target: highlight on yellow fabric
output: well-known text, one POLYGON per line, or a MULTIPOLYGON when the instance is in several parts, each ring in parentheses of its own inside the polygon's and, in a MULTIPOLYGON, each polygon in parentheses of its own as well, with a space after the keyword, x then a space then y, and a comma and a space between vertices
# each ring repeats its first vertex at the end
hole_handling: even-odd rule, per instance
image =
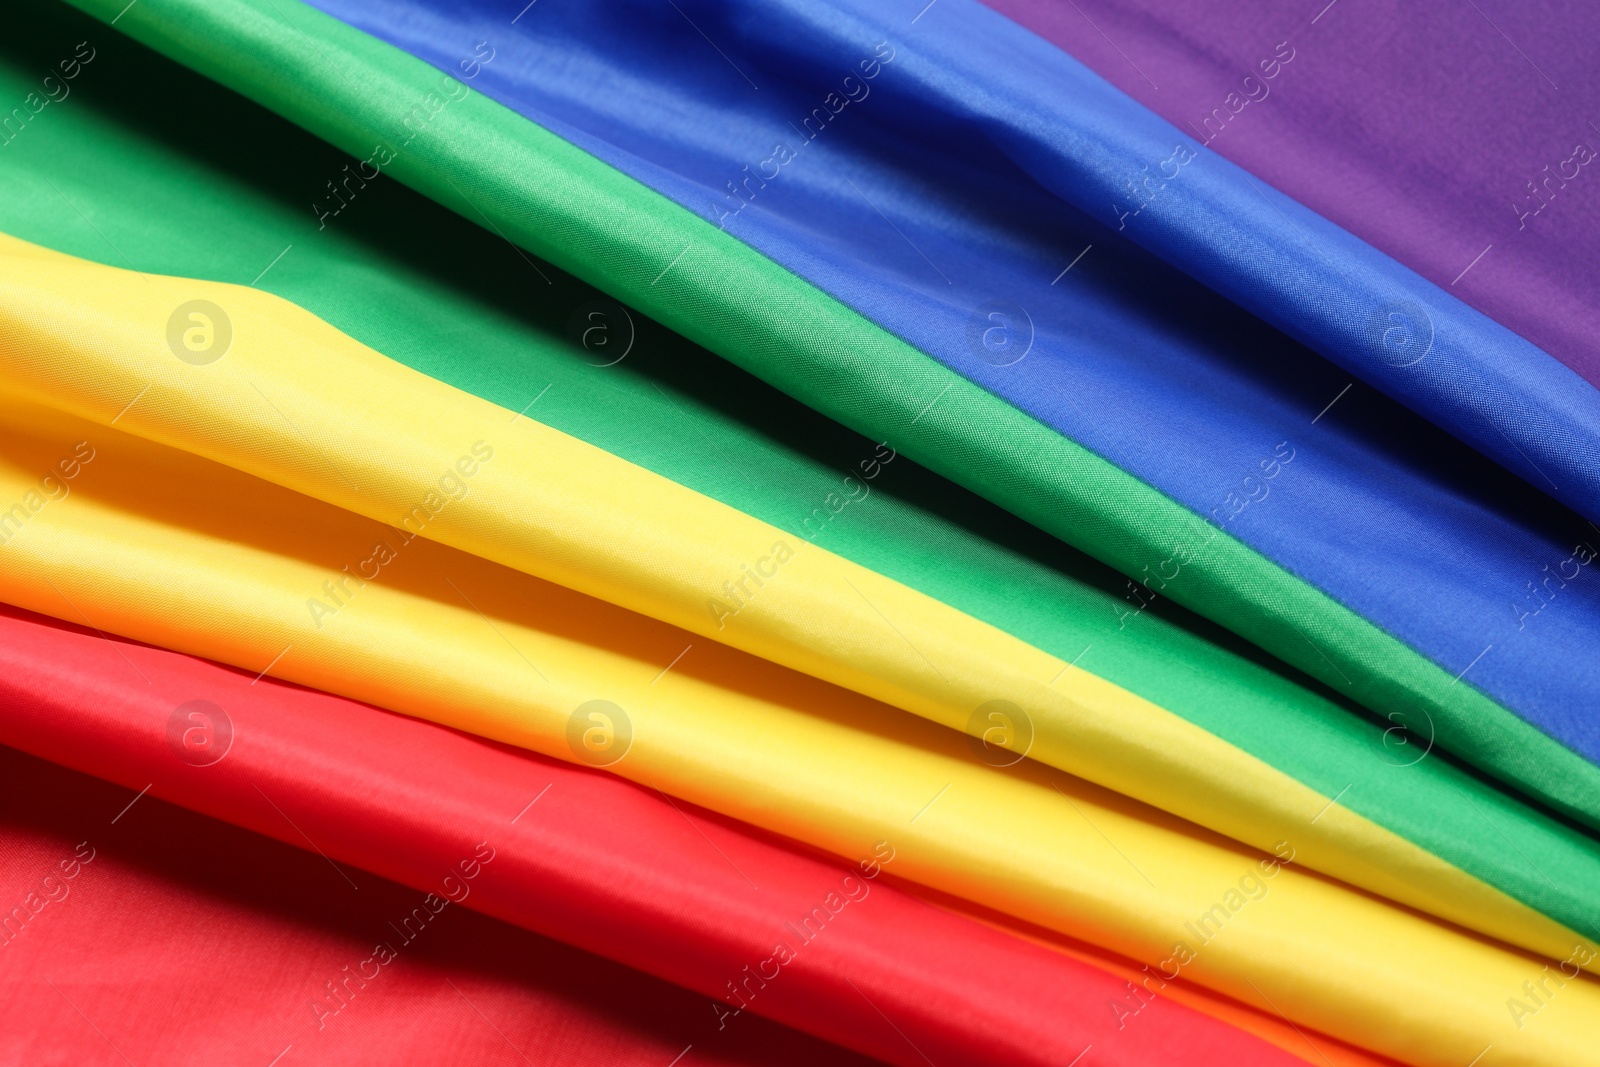
POLYGON ((1143 1004, 1157 997, 1188 1007, 1250 1033, 1317 1067, 1378 1067, 1373 1052, 1319 1033, 1314 1040, 1283 1015, 1256 1011, 1213 990, 1186 982, 1182 977, 1167 979, 1148 965, 1141 966, 1120 955, 951 896, 923 889, 913 884, 906 887, 928 903, 1109 972, 1125 980, 1130 985, 1123 1003, 1106 1005, 1108 1012, 1124 1026, 1133 1026, 1143 1004))
MULTIPOLYGON (((312 499, 179 450, 9 397, 0 400, 0 502, 23 501, 25 517, 0 547, 0 598, 58 617, 324 689, 563 758, 604 764, 628 778, 851 859, 889 845, 896 874, 1127 956, 1417 1066, 1461 1067, 1492 1045, 1494 1065, 1600 1064, 1600 981, 1565 977, 1530 1020, 1507 1013, 1507 1000, 1557 971, 1542 961, 1300 869, 1294 839, 1267 855, 1030 760, 1000 771, 976 761, 962 736, 880 703, 604 602, 312 499), (314 620, 305 602, 337 595, 338 611, 314 620)), ((475 479, 506 458, 498 445, 463 441, 461 477, 475 479)))
MULTIPOLYGON (((1564 960, 1581 938, 1554 921, 1166 710, 921 593, 558 431, 426 377, 364 346, 286 300, 245 287, 141 274, 105 267, 0 234, 0 373, 7 388, 63 411, 198 455, 404 530, 561 584, 965 731, 975 708, 1000 699, 1027 709, 1036 730, 1029 756, 1262 849, 1293 839, 1302 865, 1523 948, 1564 960)), ((328 589, 308 589, 297 610, 321 634, 374 563, 366 558, 342 561, 328 589)))

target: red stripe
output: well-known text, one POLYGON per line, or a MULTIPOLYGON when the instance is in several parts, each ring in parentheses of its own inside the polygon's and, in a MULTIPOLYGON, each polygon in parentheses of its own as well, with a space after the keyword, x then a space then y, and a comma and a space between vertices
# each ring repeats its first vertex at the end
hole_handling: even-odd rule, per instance
MULTIPOLYGON (((713 997, 740 986, 750 1012, 720 1018, 709 1001, 703 1007, 707 1043, 760 1014, 902 1067, 1069 1063, 1091 1044, 1093 1064, 1304 1064, 1249 1034, 1161 997, 1119 1022, 1112 1003, 1129 1003, 1123 978, 923 901, 840 860, 820 856, 616 778, 355 703, 166 651, 114 640, 9 608, 0 609, 0 742, 163 799, 323 854, 358 884, 367 870, 414 888, 463 898, 465 905, 713 997), (224 756, 204 766, 205 719, 185 723, 169 738, 174 711, 194 700, 209 700, 224 712, 234 735, 224 756), (795 954, 787 965, 773 955, 780 941, 795 954), (799 932, 806 914, 820 933, 799 932)), ((329 870, 329 892, 356 894, 329 870)))

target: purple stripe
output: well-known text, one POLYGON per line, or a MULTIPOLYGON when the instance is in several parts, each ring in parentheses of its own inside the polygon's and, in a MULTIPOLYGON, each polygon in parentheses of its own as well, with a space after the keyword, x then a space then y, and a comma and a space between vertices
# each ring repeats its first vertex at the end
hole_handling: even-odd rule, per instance
POLYGON ((1378 0, 984 0, 992 7, 1062 47, 1126 92, 1225 156, 1362 238, 1550 353, 1594 384, 1600 385, 1600 166, 1600 4, 1582 0, 1475 0, 1414 4, 1378 0), (1296 57, 1271 80, 1247 79, 1285 41, 1296 57))

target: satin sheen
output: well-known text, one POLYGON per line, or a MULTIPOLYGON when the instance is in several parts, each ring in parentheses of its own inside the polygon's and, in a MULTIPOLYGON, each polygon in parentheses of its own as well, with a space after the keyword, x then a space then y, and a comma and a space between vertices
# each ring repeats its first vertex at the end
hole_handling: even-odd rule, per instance
MULTIPOLYGON (((499 49, 473 85, 750 244, 939 361, 1204 516, 1457 675, 1472 665, 1470 681, 1592 760, 1600 760, 1600 725, 1579 709, 1600 685, 1600 666, 1581 652, 1600 637, 1600 582, 1567 582, 1561 610, 1527 621, 1540 602, 1525 592, 1594 532, 1549 496, 1600 522, 1600 390, 1543 351, 1199 144, 1035 36, 970 0, 941 3, 909 27, 921 3, 803 0, 747 5, 707 0, 679 12, 643 1, 545 6, 505 29, 493 3, 321 0, 315 5, 450 72, 483 39, 499 49), (1306 456, 1259 504, 1236 505, 1263 490, 1262 469, 1282 441, 1306 456), (1310 424, 1354 376, 1421 413, 1416 419, 1367 394, 1310 424), (701 27, 764 89, 755 92, 728 63, 703 61, 701 27), (1426 419, 1521 476, 1521 486, 1422 420, 1426 419), (860 103, 836 104, 852 71, 860 103), (793 162, 771 164, 777 142, 793 150, 793 162), (859 61, 882 67, 862 83, 859 61)), ((1293 57, 1278 77, 1298 74, 1293 57)))
MULTIPOLYGON (((132 275, 0 238, 11 269, 0 312, 0 359, 11 385, 47 405, 218 461, 384 522, 366 545, 352 544, 333 577, 305 583, 305 599, 273 613, 294 659, 337 656, 358 638, 347 623, 384 590, 392 556, 417 554, 425 540, 452 545, 845 686, 963 731, 992 700, 1027 719, 1028 733, 1012 735, 1017 750, 1268 851, 1289 840, 1303 863, 1469 927, 1564 959, 1579 935, 1363 819, 1165 710, 905 587, 591 447, 406 370, 294 307, 246 289, 132 275), (231 332, 225 356, 196 367, 174 359, 158 322, 163 306, 187 307, 199 298, 231 332)), ((1581 837, 1530 817, 1506 797, 1478 788, 1474 803, 1521 819, 1528 850, 1558 857, 1564 867, 1600 864, 1581 837)), ((555 742, 550 710, 576 708, 596 693, 554 683, 529 661, 541 683, 540 749, 555 742)), ((362 680, 318 675, 312 684, 369 699, 362 680)), ((480 600, 443 577, 453 596, 475 611, 480 600)), ((178 647, 242 662, 183 636, 178 647)), ((508 724, 474 716, 472 729, 496 734, 508 724)), ((1432 778, 1447 769, 1436 761, 1417 773, 1432 778)), ((1472 788, 1463 776, 1449 784, 1455 793, 1472 788)), ((19 408, 19 427, 40 416, 19 408)), ((824 829, 813 819, 796 836, 824 829)))
MULTIPOLYGON (((1172 565, 1176 553, 1204 542, 1207 554, 1184 569, 1184 580, 1159 586, 1164 596, 1205 613, 1386 717, 1432 733, 1438 745, 1581 820, 1600 823, 1600 769, 1456 677, 1367 620, 1127 474, 888 335, 781 268, 598 161, 471 94, 440 114, 390 165, 390 174, 611 292, 849 426, 897 442, 905 453, 1132 575, 1172 565)), ((142 5, 117 26, 262 102, 361 158, 403 126, 411 103, 453 83, 379 42, 301 7, 232 1, 227 10, 165 0, 142 5), (294 69, 296 83, 316 90, 289 92, 267 70, 294 69), (361 70, 360 92, 351 77, 334 71, 361 70), (317 106, 324 98, 343 101, 335 110, 317 106)), ((1370 424, 1390 428, 1394 418, 1385 414, 1370 424)), ((1493 479, 1469 478, 1476 493, 1493 479)))
MULTIPOLYGON (((3 239, 9 257, 0 354, 9 364, 0 488, 7 500, 0 593, 30 606, 230 662, 260 680, 271 672, 563 758, 591 760, 582 714, 600 702, 624 727, 614 771, 850 860, 873 837, 920 884, 1152 964, 1185 915, 1185 938, 1158 964, 1219 990, 1416 1063, 1452 1063, 1482 1039, 1517 1063, 1583 1055, 1596 1045, 1593 981, 1564 982, 1560 1011, 1542 1002, 1539 1032, 1494 1026, 1496 998, 1516 980, 1519 955, 1302 873, 1306 861, 1561 956, 1577 935, 1485 884, 1159 705, 847 557, 782 540, 782 530, 516 413, 412 375, 296 308, 236 287, 105 270, 3 239), (860 698, 876 697, 957 729, 975 699, 1022 698, 1043 722, 1029 749, 1052 765, 1077 768, 1246 839, 1279 854, 1271 859, 1029 761, 1006 772, 974 765, 959 736, 860 698), (1242 859, 1260 868, 1219 896, 1206 890, 1242 859), (1425 987, 1407 967, 1425 957, 1451 976, 1425 987), (998 819, 1009 819, 1005 855, 991 848, 998 819), (899 830, 901 818, 941 779, 944 783, 899 830), (1097 836, 1121 859, 1095 858, 1097 836), (1304 829, 1290 816, 1320 803, 1304 829)), ((1478 792, 1535 832, 1529 846, 1581 863, 1581 849, 1498 792, 1478 792)), ((475 879, 496 853, 484 839, 442 885, 475 879)), ((675 275, 664 301, 705 280, 704 261, 675 275)), ((649 284, 669 276, 692 241, 649 284)), ((654 250, 626 268, 651 270, 654 250)), ((1436 760, 1422 780, 1443 785, 1436 760)), ((1570 903, 1552 882, 1557 914, 1570 903)))
POLYGON ((1175 987, 1121 1031, 1105 1006, 1122 995, 1124 978, 916 900, 881 876, 895 865, 874 863, 872 879, 853 863, 826 860, 621 779, 338 698, 158 649, 116 641, 14 609, 0 608, 0 742, 150 794, 313 852, 312 864, 294 858, 289 867, 314 873, 318 892, 344 900, 353 890, 313 849, 343 865, 364 895, 376 874, 415 890, 389 911, 398 923, 426 892, 640 970, 699 993, 682 1020, 685 1036, 710 1053, 761 1014, 897 1064, 925 1063, 877 1014, 876 1003, 941 1063, 1055 1064, 1093 1042, 1109 1062, 1140 1064, 1154 1057, 1201 1065, 1279 1056, 1256 1040, 1179 1005, 1187 991, 1175 987), (703 998, 737 1009, 726 985, 771 956, 775 940, 801 941, 785 924, 800 921, 848 877, 857 896, 766 987, 753 982, 748 1011, 719 1017, 703 998), (1000 986, 1012 990, 1002 1002, 986 994, 1000 986), (173 735, 175 718, 191 733, 173 735))
MULTIPOLYGON (((72 772, 10 749, 0 749, 0 898, 7 908, 41 906, 20 923, 13 917, 0 955, 0 1000, 11 1017, 0 1035, 0 1054, 8 1063, 160 1063, 194 1067, 279 1061, 277 1066, 418 1064, 485 1065, 599 1063, 659 1067, 692 1043, 702 1062, 748 1067, 795 1067, 824 1062, 866 1067, 877 1062, 756 1017, 719 1033, 702 996, 459 906, 449 905, 406 936, 390 928, 422 906, 425 894, 352 867, 335 868, 303 842, 294 848, 184 810, 138 791, 72 772), (386 965, 373 964, 375 941, 396 953, 386 965)), ((276 791, 272 798, 305 817, 294 795, 276 791)))
POLYGON ((1517 1030, 1496 1013, 1527 967, 1524 957, 1336 885, 1027 760, 1004 772, 977 762, 959 734, 713 643, 686 654, 684 633, 417 537, 382 579, 365 585, 321 634, 305 612, 305 596, 393 529, 178 451, 52 413, 10 406, 0 490, 19 495, 87 430, 97 454, 70 498, 40 509, 0 556, 0 597, 57 616, 79 611, 103 629, 330 691, 574 760, 569 723, 588 700, 608 699, 631 719, 632 745, 612 768, 631 779, 849 859, 889 840, 901 876, 1154 965, 1175 960, 1198 983, 1420 1067, 1448 1067, 1493 1040, 1508 1064, 1536 1064, 1558 1055, 1582 1063, 1600 1043, 1600 990, 1587 978, 1569 984, 1533 1027, 1517 1030), (1198 950, 1175 947, 1189 924, 1220 906, 1232 917, 1198 950), (1007 826, 1004 848, 995 849, 994 826, 1007 826))
POLYGON ((1600 226, 1600 201, 1586 190, 1591 168, 1574 164, 1574 145, 1600 146, 1596 131, 1558 101, 1597 98, 1600 81, 1587 47, 1600 31, 1595 8, 1549 0, 1475 0, 1474 6, 1345 4, 1321 17, 1266 0, 1191 4, 1144 0, 1077 0, 1081 11, 1046 0, 984 0, 990 6, 1072 53, 1117 87, 1217 151, 1535 343, 1600 387, 1600 362, 1592 342, 1600 317, 1591 295, 1600 285, 1600 255, 1587 236, 1600 226), (1308 60, 1262 90, 1257 65, 1281 40, 1299 46, 1308 60), (1482 121, 1495 113, 1523 115, 1524 122, 1482 121), (1234 116, 1219 122, 1212 109, 1237 107, 1248 100, 1234 116), (1137 72, 1145 66, 1162 86, 1157 90, 1137 72))

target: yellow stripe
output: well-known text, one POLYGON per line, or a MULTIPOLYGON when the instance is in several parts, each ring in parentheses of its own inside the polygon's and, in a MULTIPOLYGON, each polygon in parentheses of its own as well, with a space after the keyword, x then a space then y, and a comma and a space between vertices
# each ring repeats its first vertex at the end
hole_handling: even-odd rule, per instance
MULTIPOLYGON (((1264 869, 1262 855, 1118 795, 1031 762, 1000 772, 972 760, 961 736, 875 702, 633 613, 422 538, 404 544, 393 529, 177 450, 15 401, 0 407, 0 503, 20 502, 0 550, 0 596, 29 608, 354 697, 568 759, 568 718, 590 699, 612 700, 631 720, 633 745, 612 770, 640 782, 852 859, 872 855, 879 840, 894 851, 891 872, 1150 963, 1310 1026, 1416 1064, 1461 1067, 1492 1043, 1495 1064, 1600 1063, 1600 982, 1566 981, 1519 1030, 1505 1005, 1542 972, 1533 960, 1291 866, 1264 869), (348 583, 335 613, 314 622, 305 604, 353 563, 375 558, 379 542, 394 553, 365 584, 348 583)), ((498 449, 478 475, 502 461, 498 449)))
POLYGON ((1046 653, 942 603, 574 438, 414 372, 367 348, 291 303, 253 289, 115 270, 0 235, 0 369, 14 389, 68 412, 209 458, 385 523, 401 525, 475 441, 488 442, 496 457, 471 477, 466 499, 451 501, 421 528, 423 536, 601 598, 962 730, 977 707, 999 698, 1028 709, 1037 734, 1030 756, 1263 849, 1290 839, 1307 866, 1517 945, 1565 959, 1579 938, 1564 927, 1355 813, 1167 710, 1046 653), (211 363, 184 346, 219 345, 225 320, 230 334, 225 353, 211 363), (735 606, 726 585, 742 580, 749 597, 732 617, 711 605, 735 606), (213 321, 179 313, 195 300, 210 301, 213 321))

